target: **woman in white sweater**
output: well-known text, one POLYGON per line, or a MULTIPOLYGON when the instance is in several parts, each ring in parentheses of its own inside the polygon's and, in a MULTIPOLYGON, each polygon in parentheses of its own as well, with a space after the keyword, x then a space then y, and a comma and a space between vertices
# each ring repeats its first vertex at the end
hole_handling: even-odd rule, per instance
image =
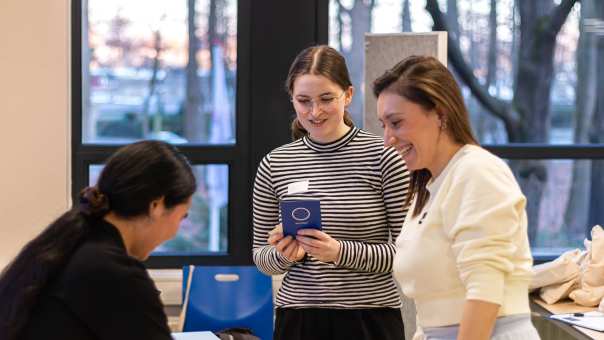
POLYGON ((408 199, 409 211, 401 232, 396 241, 397 250, 393 270, 405 294, 416 301, 418 326, 424 334, 416 334, 416 338, 435 339, 520 339, 540 339, 530 320, 528 293, 532 261, 527 234, 526 201, 511 171, 505 162, 480 147, 473 135, 459 87, 450 73, 437 59, 430 57, 410 57, 397 64, 374 82, 373 90, 377 98, 378 117, 384 127, 384 143, 398 150, 412 173, 408 199))

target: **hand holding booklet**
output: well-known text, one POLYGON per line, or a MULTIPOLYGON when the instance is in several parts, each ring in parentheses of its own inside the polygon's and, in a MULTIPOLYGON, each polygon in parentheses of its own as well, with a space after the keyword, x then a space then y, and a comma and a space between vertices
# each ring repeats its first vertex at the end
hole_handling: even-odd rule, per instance
POLYGON ((284 236, 291 236, 295 238, 298 230, 300 229, 311 228, 321 230, 321 215, 320 200, 285 200, 280 202, 283 230, 284 236))

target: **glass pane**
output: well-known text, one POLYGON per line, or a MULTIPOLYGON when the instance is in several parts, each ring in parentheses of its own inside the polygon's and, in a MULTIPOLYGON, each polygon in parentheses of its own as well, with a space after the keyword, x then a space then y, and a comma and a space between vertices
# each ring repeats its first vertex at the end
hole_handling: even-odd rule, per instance
MULTIPOLYGON (((171 253, 194 252, 227 252, 228 202, 228 183, 229 169, 227 164, 212 164, 210 165, 194 165, 193 169, 198 182, 198 188, 193 197, 192 204, 189 215, 182 223, 177 236, 161 245, 155 250, 154 254, 158 255, 171 253)), ((89 170, 89 182, 91 186, 95 184, 102 169, 103 165, 90 165, 89 170)))
POLYGON ((594 225, 604 223, 604 181, 600 175, 604 170, 604 160, 511 160, 507 161, 514 172, 524 194, 528 199, 527 211, 529 219, 529 234, 533 251, 537 254, 558 253, 562 250, 579 247, 583 249, 583 241, 587 236, 594 225))
MULTIPOLYGON (((596 18, 595 10, 582 10, 580 2, 575 4, 556 38, 556 45, 552 56, 547 57, 545 49, 538 47, 530 47, 532 37, 529 33, 523 38, 520 34, 523 23, 520 19, 518 3, 525 3, 511 0, 504 0, 493 2, 486 0, 465 0, 449 1, 439 0, 440 8, 448 23, 450 35, 457 38, 448 48, 458 48, 463 55, 468 69, 477 78, 484 93, 496 99, 509 103, 509 110, 500 114, 486 110, 458 76, 471 117, 474 130, 481 143, 496 144, 535 142, 555 144, 604 143, 604 109, 595 107, 597 93, 602 93, 603 73, 598 74, 597 49, 596 42, 604 24, 602 16, 596 18), (529 57, 519 58, 521 46, 544 54, 533 59, 529 57), (501 115, 509 116, 514 123, 505 127, 501 115), (497 5, 491 18, 491 2, 497 5), (553 58, 553 64, 549 72, 547 64, 553 58), (495 34, 496 40, 491 44, 491 32, 495 34), (578 65, 577 59, 584 61, 578 65)), ((371 95, 370 89, 362 89, 364 57, 364 33, 428 32, 432 30, 433 18, 426 8, 426 1, 394 0, 365 1, 361 0, 330 0, 329 44, 343 53, 347 61, 354 86, 360 90, 349 109, 356 123, 361 125, 363 108, 363 95, 371 95)), ((533 13, 550 13, 550 8, 528 11, 533 13)), ((525 22, 548 21, 548 16, 525 22)), ((449 67, 455 72, 455 68, 449 62, 449 67)), ((550 1, 552 6, 560 1, 550 1)), ((541 41, 537 46, 543 46, 541 41)))
POLYGON ((82 129, 83 143, 123 144, 142 139, 157 139, 176 144, 235 144, 235 114, 237 47, 237 0, 212 0, 180 1, 150 0, 143 3, 135 0, 83 0, 82 27, 82 129))

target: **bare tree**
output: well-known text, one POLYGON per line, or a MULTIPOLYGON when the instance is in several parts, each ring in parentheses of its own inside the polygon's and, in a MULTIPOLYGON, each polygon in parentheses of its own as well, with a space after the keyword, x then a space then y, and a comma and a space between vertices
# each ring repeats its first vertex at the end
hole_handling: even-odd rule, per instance
POLYGON ((188 30, 188 61, 186 67, 186 98, 184 106, 184 132, 186 139, 192 142, 204 142, 207 138, 206 123, 202 115, 201 107, 202 99, 200 81, 198 75, 198 66, 197 55, 200 49, 200 43, 196 33, 197 29, 196 18, 196 0, 187 0, 188 10, 187 26, 188 30))
POLYGON ((403 0, 401 18, 401 24, 402 32, 412 32, 411 16, 410 11, 410 1, 408 0, 403 0))
POLYGON ((459 24, 458 20, 459 16, 459 12, 457 2, 457 0, 447 0, 446 15, 448 25, 449 23, 448 29, 449 28, 448 34, 451 35, 452 40, 459 44, 460 33, 461 33, 459 24))
POLYGON ((93 107, 91 104, 91 93, 90 88, 91 82, 90 71, 91 51, 89 43, 89 31, 90 27, 89 23, 88 6, 88 0, 82 0, 82 39, 81 37, 82 44, 81 56, 82 68, 82 108, 83 112, 82 116, 83 138, 88 141, 96 139, 96 115, 93 107))
MULTIPOLYGON (((161 31, 157 28, 152 35, 154 36, 153 43, 154 55, 152 63, 152 73, 150 79, 149 78, 148 92, 143 104, 142 116, 143 132, 143 137, 147 137, 149 133, 149 118, 150 104, 152 99, 156 94, 158 81, 157 77, 160 66, 160 55, 162 51, 162 46, 161 31)), ((153 119, 153 131, 157 132, 160 130, 161 120, 161 113, 156 112, 153 119)))
MULTIPOLYGON (((517 2, 520 16, 520 34, 518 68, 512 103, 506 102, 490 94, 485 86, 479 82, 464 59, 459 46, 450 38, 448 54, 450 62, 478 100, 489 112, 503 121, 510 142, 525 142, 544 143, 548 141, 550 125, 550 96, 553 73, 553 59, 557 36, 576 0, 561 0, 560 5, 555 5, 553 0, 534 0, 517 2)), ((535 242, 539 209, 545 183, 547 179, 547 169, 541 161, 529 160, 515 160, 510 163, 528 199, 527 209, 529 221, 529 237, 531 242, 535 242)), ((434 30, 448 30, 448 23, 439 8, 437 0, 427 0, 426 8, 434 20, 434 30)))
MULTIPOLYGON (((574 144, 585 144, 589 142, 589 130, 593 122, 597 101, 597 87, 598 73, 594 72, 598 65, 597 35, 586 28, 586 23, 593 18, 597 18, 596 5, 597 0, 581 0, 581 18, 579 22, 579 40, 576 55, 577 64, 576 111, 573 117, 574 131, 574 144)), ((591 160, 575 160, 573 165, 572 184, 569 198, 564 218, 564 223, 570 235, 577 235, 581 241, 588 226, 591 188, 591 160)))
MULTIPOLYGON (((489 34, 488 38, 487 59, 487 73, 485 81, 485 87, 492 93, 498 94, 497 78, 498 70, 497 60, 499 55, 498 44, 498 34, 497 36, 498 25, 497 16, 498 16, 496 0, 490 0, 490 8, 488 22, 488 30, 489 34)), ((497 123, 495 118, 489 115, 487 111, 482 108, 480 108, 479 122, 478 126, 481 128, 483 136, 490 135, 494 139, 498 129, 497 123)))
MULTIPOLYGON (((595 71, 598 77, 596 91, 597 100, 593 117, 593 122, 589 134, 589 143, 604 143, 604 99, 602 95, 604 92, 604 1, 594 0, 594 12, 597 16, 597 20, 591 20, 596 25, 591 29, 598 35, 597 52, 597 67, 595 71)), ((590 207, 588 226, 590 227, 596 224, 604 224, 604 176, 600 175, 604 172, 604 160, 601 159, 592 161, 592 166, 591 173, 593 174, 591 184, 590 207)))
POLYGON ((487 89, 495 85, 497 70, 497 8, 497 4, 496 0, 490 0, 489 25, 489 32, 488 51, 487 64, 488 62, 487 71, 486 84, 487 89))
MULTIPOLYGON (((213 47, 217 45, 222 45, 224 47, 226 31, 226 19, 224 14, 225 0, 210 0, 210 8, 208 20, 207 37, 208 41, 207 45, 210 52, 210 59, 212 62, 215 60, 214 55, 215 51, 213 47)), ((207 88, 211 90, 214 77, 214 72, 215 68, 213 65, 210 70, 210 75, 207 88)), ((208 96, 212 95, 210 92, 208 96)))
MULTIPOLYGON (((219 0, 210 0, 209 4, 210 8, 208 19, 207 37, 208 41, 207 45, 209 49, 210 53, 210 60, 212 64, 215 60, 214 55, 214 45, 218 43, 219 36, 217 28, 219 20, 219 0)), ((213 83, 214 73, 214 64, 210 69, 210 75, 208 85, 213 83)), ((212 86, 207 86, 208 89, 212 90, 212 86)), ((209 94, 210 98, 212 95, 210 92, 209 94)))
MULTIPOLYGON (((363 106, 362 99, 364 95, 362 92, 364 56, 364 34, 371 31, 372 21, 372 14, 375 4, 375 0, 354 0, 351 8, 345 7, 340 0, 336 0, 338 13, 346 15, 350 18, 351 44, 350 48, 345 50, 341 45, 342 53, 346 59, 347 63, 356 67, 350 67, 350 74, 353 85, 357 91, 349 108, 350 113, 356 123, 362 121, 363 106)), ((342 31, 343 27, 341 25, 338 30, 342 31)), ((340 25, 344 22, 339 20, 340 25)))
MULTIPOLYGON (((517 74, 518 46, 519 45, 518 41, 519 36, 518 29, 519 25, 518 14, 518 0, 514 0, 513 3, 511 21, 512 35, 511 54, 512 70, 512 74, 517 74)), ((516 79, 517 78, 513 77, 513 88, 517 87, 515 83, 516 79)))
POLYGON ((121 15, 121 7, 117 12, 115 16, 111 19, 110 24, 109 36, 106 41, 107 45, 117 49, 120 55, 117 59, 118 63, 129 65, 129 61, 130 53, 134 46, 134 43, 125 35, 125 31, 131 23, 129 19, 121 15))

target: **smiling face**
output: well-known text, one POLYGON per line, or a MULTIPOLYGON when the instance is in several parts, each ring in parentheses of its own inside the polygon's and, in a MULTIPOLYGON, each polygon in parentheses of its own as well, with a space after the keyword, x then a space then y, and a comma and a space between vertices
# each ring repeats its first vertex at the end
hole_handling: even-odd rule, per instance
POLYGON ((292 99, 298 120, 309 134, 310 138, 321 143, 328 143, 336 140, 344 135, 350 129, 344 122, 345 107, 351 102, 353 91, 352 86, 345 91, 337 84, 322 75, 306 74, 297 77, 293 84, 292 99))
POLYGON ((384 127, 384 145, 394 147, 400 154, 405 161, 408 169, 412 171, 426 168, 434 175, 441 166, 442 151, 448 144, 452 143, 446 132, 441 129, 441 120, 435 110, 427 110, 399 95, 391 92, 382 92, 379 96, 377 102, 377 114, 384 127))

